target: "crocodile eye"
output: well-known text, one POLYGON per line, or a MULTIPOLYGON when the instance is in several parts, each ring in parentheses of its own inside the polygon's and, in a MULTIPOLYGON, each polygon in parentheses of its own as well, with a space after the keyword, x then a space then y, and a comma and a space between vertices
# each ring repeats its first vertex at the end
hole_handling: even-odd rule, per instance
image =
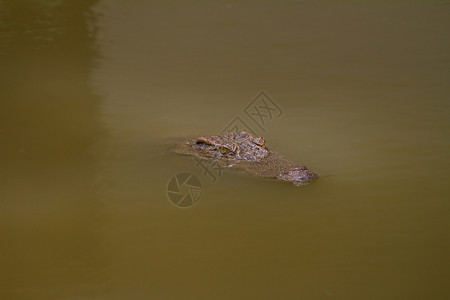
POLYGON ((263 146, 265 142, 263 137, 257 137, 253 139, 253 143, 260 146, 263 146))
POLYGON ((230 151, 231 150, 225 147, 220 147, 219 150, 222 155, 225 155, 229 153, 230 151))

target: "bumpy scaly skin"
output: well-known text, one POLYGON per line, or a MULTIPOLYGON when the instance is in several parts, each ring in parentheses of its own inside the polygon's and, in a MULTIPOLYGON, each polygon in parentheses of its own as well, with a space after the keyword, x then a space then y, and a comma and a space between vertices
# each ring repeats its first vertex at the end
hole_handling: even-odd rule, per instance
POLYGON ((172 149, 176 153, 196 156, 200 158, 216 160, 227 166, 231 166, 245 171, 251 174, 263 177, 271 178, 275 178, 293 183, 298 186, 306 184, 318 178, 319 176, 304 166, 296 164, 285 159, 277 153, 269 149, 262 137, 255 137, 244 131, 238 133, 232 132, 219 135, 204 136, 178 144, 172 149))
POLYGON ((203 155, 200 156, 213 158, 230 162, 251 161, 257 161, 268 156, 270 151, 266 147, 263 138, 258 137, 254 137, 246 132, 240 132, 238 133, 228 133, 221 135, 214 136, 200 137, 195 141, 193 148, 197 150, 203 155))

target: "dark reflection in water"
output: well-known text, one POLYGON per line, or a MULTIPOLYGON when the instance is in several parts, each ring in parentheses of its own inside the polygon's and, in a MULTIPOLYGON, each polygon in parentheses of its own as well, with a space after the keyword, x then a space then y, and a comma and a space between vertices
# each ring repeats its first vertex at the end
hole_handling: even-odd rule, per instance
POLYGON ((91 148, 101 132, 97 121, 99 97, 94 94, 89 84, 89 77, 98 55, 92 44, 95 32, 95 16, 90 10, 97 1, 2 1, 0 5, 0 120, 1 136, 0 159, 0 235, 2 239, 0 245, 0 298, 10 299, 14 297, 36 295, 57 297, 63 295, 83 296, 79 293, 97 293, 99 285, 85 286, 90 279, 99 278, 92 270, 98 271, 103 263, 98 254, 99 247, 95 232, 98 219, 98 205, 93 201, 95 193, 91 185, 95 159, 91 148))

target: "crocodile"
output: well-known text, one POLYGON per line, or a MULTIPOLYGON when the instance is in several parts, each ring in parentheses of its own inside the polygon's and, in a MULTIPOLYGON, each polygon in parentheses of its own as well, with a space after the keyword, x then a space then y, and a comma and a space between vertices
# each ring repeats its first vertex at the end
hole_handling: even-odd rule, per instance
POLYGON ((232 167, 246 172, 250 174, 266 178, 273 178, 285 181, 290 182, 297 186, 305 185, 313 181, 319 177, 317 174, 311 171, 305 166, 294 163, 284 158, 279 154, 272 150, 265 142, 263 137, 254 136, 244 130, 240 132, 230 132, 217 135, 203 136, 177 143, 172 149, 172 151, 179 154, 196 156, 201 159, 212 160, 219 162, 223 167, 232 167))

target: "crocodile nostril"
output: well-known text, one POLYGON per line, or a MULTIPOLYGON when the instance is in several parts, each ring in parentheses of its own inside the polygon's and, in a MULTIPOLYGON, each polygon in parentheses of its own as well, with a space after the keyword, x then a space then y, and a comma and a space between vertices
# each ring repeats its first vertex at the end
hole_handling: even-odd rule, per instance
POLYGON ((200 140, 200 139, 196 141, 196 145, 203 145, 212 146, 212 144, 207 142, 203 140, 200 140))

